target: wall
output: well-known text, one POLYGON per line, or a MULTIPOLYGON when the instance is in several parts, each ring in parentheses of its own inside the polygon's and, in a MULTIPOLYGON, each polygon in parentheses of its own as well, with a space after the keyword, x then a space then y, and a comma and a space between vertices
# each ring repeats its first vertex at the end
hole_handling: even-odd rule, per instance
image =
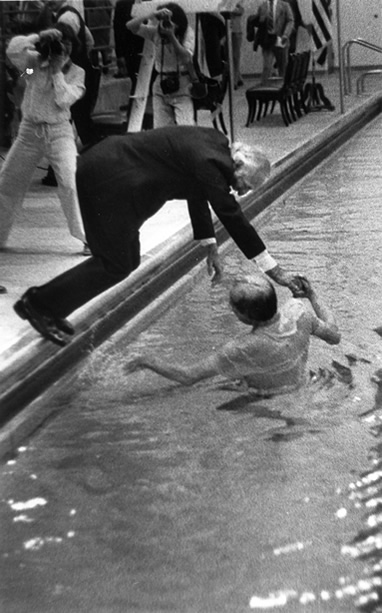
MULTIPOLYGON (((354 38, 361 38, 382 47, 382 0, 339 0, 340 10, 341 40, 341 46, 347 41, 354 38)), ((245 12, 243 19, 242 71, 244 75, 261 73, 261 52, 253 53, 252 43, 247 42, 245 36, 245 28, 247 16, 256 12, 261 0, 244 0, 245 12)), ((382 66, 382 54, 377 53, 354 45, 351 50, 351 63, 355 66, 382 66)), ((338 67, 337 4, 337 0, 330 0, 333 12, 333 34, 334 66, 338 67)), ((299 28, 299 50, 310 48, 310 39, 306 30, 299 28)), ((310 3, 311 0, 300 0, 301 3, 310 3)))

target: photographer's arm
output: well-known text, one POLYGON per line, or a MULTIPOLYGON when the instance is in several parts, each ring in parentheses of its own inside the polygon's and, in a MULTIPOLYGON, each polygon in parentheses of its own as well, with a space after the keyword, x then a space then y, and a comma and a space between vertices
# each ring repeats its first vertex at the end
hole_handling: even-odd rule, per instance
POLYGON ((58 106, 63 109, 68 108, 78 100, 85 94, 85 73, 83 69, 77 66, 72 66, 68 72, 64 74, 62 71, 62 63, 57 62, 56 67, 53 67, 53 71, 52 78, 55 95, 55 101, 58 106))
POLYGON ((160 10, 153 11, 150 15, 142 17, 137 17, 130 20, 125 24, 127 29, 131 31, 134 34, 140 35, 140 29, 143 24, 148 20, 156 19, 159 20, 165 18, 171 18, 171 11, 167 9, 158 9, 160 10))
POLYGON ((160 30, 164 32, 172 45, 178 58, 181 63, 188 65, 192 64, 193 54, 190 49, 187 49, 178 39, 175 34, 175 27, 173 26, 166 28, 160 28, 160 30))
POLYGON ((38 34, 32 34, 27 36, 16 36, 11 39, 7 48, 6 54, 11 63, 22 72, 29 68, 33 68, 38 62, 40 55, 35 47, 36 44, 40 39, 38 34))

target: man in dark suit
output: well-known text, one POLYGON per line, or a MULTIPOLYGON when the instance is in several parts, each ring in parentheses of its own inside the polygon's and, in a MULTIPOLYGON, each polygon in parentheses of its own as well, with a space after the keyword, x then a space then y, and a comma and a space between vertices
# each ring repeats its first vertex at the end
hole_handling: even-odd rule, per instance
POLYGON ((264 0, 259 6, 256 14, 249 16, 247 20, 247 40, 253 43, 253 48, 255 52, 261 46, 263 58, 262 83, 266 83, 272 73, 272 70, 276 62, 279 76, 283 77, 285 73, 289 52, 289 41, 295 27, 293 13, 290 5, 286 1, 280 0, 264 0))
POLYGON ((268 253, 259 235, 243 214, 230 188, 241 194, 258 186, 269 176, 270 164, 264 155, 252 147, 238 143, 229 148, 228 139, 215 129, 186 126, 176 126, 107 138, 85 152, 79 157, 77 173, 77 190, 87 238, 93 256, 39 288, 30 288, 14 306, 16 313, 28 321, 45 337, 60 345, 66 344, 65 335, 75 332, 66 317, 96 296, 126 278, 140 263, 139 230, 143 223, 157 212, 167 201, 175 199, 187 200, 194 238, 206 242, 208 268, 219 278, 221 271, 213 224, 208 203, 238 246, 249 260, 254 258, 259 267, 278 283, 287 286, 294 292, 299 285, 298 278, 285 272, 268 253))

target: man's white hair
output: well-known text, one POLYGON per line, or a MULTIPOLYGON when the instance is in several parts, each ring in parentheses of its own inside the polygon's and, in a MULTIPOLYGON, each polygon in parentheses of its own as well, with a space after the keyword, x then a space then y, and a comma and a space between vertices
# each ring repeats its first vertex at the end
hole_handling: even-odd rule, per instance
POLYGON ((271 170, 271 165, 269 160, 261 150, 254 146, 239 142, 234 142, 231 148, 231 154, 234 161, 241 162, 243 165, 240 173, 243 174, 247 183, 254 189, 262 185, 267 178, 269 178, 271 170))

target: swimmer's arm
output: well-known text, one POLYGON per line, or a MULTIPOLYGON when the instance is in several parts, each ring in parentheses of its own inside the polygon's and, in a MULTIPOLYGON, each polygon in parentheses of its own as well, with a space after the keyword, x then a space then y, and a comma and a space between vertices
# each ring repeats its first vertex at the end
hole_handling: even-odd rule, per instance
POLYGON ((330 344, 340 344, 341 336, 333 314, 329 308, 319 300, 315 292, 311 289, 307 297, 316 316, 316 320, 314 324, 313 334, 330 344))
POLYGON ((130 358, 130 360, 126 363, 124 368, 125 372, 130 373, 145 368, 151 370, 164 377, 185 385, 191 385, 197 382, 217 375, 218 373, 215 363, 215 356, 211 356, 190 365, 181 365, 171 363, 156 356, 142 355, 138 355, 130 358))

